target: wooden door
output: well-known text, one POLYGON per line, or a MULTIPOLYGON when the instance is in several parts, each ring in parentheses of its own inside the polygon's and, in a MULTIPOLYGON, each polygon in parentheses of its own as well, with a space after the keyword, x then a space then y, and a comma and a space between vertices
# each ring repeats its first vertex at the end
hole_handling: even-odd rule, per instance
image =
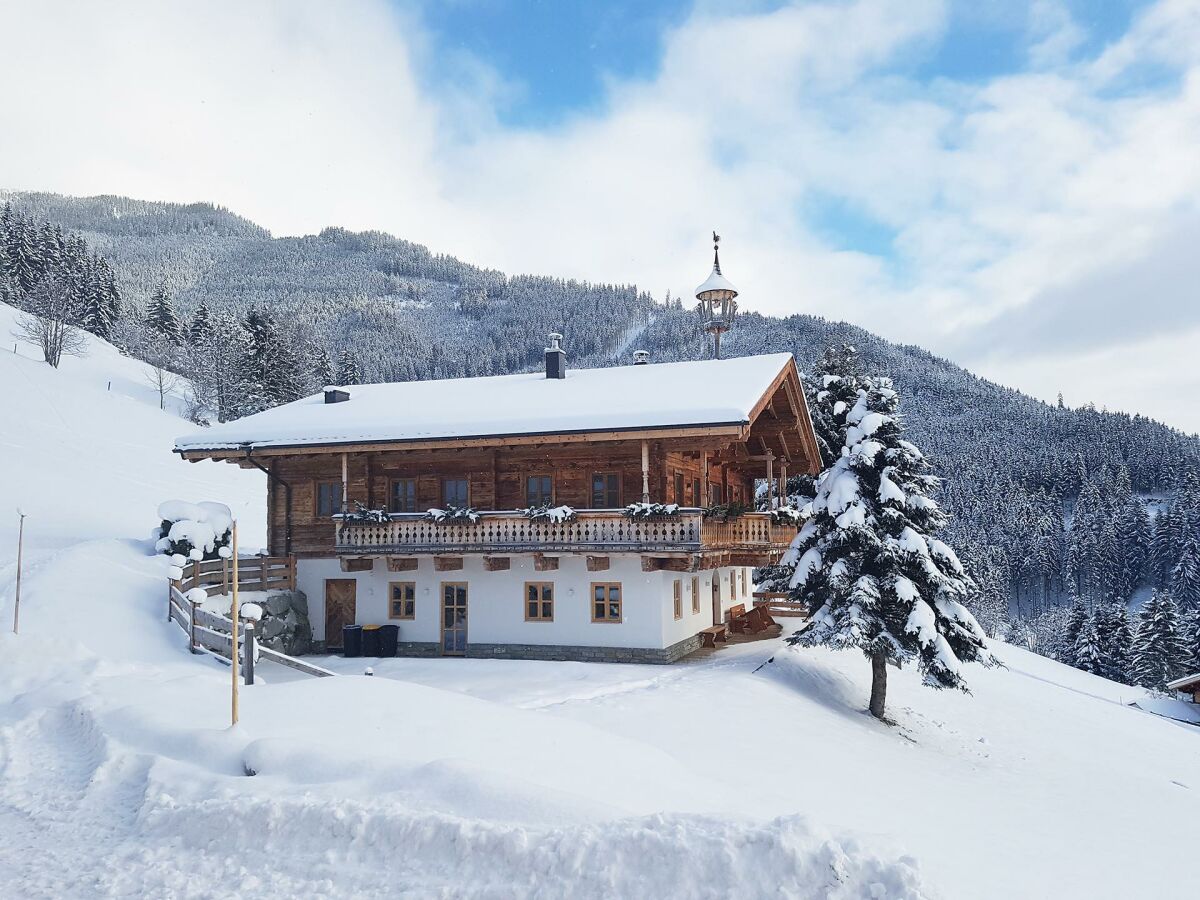
POLYGON ((464 655, 467 643, 467 584, 462 582, 444 582, 442 586, 442 655, 464 655))
POLYGON ((325 640, 327 649, 341 648, 343 643, 342 626, 355 624, 356 614, 356 579, 325 579, 325 640))

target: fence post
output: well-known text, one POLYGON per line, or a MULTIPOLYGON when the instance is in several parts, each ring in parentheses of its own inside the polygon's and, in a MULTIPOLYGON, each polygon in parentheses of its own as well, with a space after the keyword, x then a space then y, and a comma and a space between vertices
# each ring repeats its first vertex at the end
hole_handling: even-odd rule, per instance
POLYGON ((264 591, 267 589, 267 565, 268 559, 265 555, 260 558, 260 582, 261 586, 260 589, 264 591))
POLYGON ((198 652, 197 650, 195 634, 196 622, 196 610, 197 604, 193 601, 189 601, 190 609, 189 650, 194 654, 198 652))
POLYGON ((244 626, 244 660, 243 665, 246 685, 254 685, 254 659, 255 637, 255 626, 253 621, 247 620, 244 626))
POLYGON ((229 584, 228 571, 229 565, 228 558, 222 557, 222 596, 228 596, 229 592, 229 584))
POLYGON ((288 556, 288 566, 289 590, 296 590, 296 561, 295 556, 288 556))

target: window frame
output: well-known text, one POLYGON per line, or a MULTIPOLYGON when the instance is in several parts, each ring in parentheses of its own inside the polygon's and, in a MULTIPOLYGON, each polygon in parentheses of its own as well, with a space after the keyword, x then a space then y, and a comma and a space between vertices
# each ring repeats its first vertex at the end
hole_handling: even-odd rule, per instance
POLYGON ((692 615, 700 614, 700 580, 699 576, 692 576, 691 581, 692 603, 692 615))
POLYGON ((683 591, 682 584, 682 579, 673 579, 673 615, 675 620, 681 620, 683 617, 683 608, 682 595, 683 591))
MULTIPOLYGON (((591 503, 590 509, 618 509, 622 507, 623 481, 620 470, 599 470, 591 473, 589 488, 589 499, 591 503), (616 478, 616 503, 611 505, 596 505, 595 479, 600 476, 607 478, 616 478)), ((608 499, 609 490, 606 485, 605 494, 605 500, 608 499)))
POLYGON ((448 501, 446 487, 449 482, 463 482, 466 486, 466 497, 465 502, 460 507, 471 507, 471 481, 469 476, 444 476, 440 478, 440 495, 439 499, 442 507, 455 506, 460 506, 460 504, 453 504, 448 501))
POLYGON ((674 470, 672 484, 674 495, 673 502, 680 506, 686 506, 685 497, 685 474, 680 470, 674 470))
POLYGON ((388 499, 388 508, 390 513, 414 513, 418 511, 419 502, 418 485, 418 479, 414 477, 394 477, 389 480, 388 499), (396 485, 402 483, 411 483, 412 487, 412 494, 413 508, 410 510, 404 510, 396 509, 396 485))
POLYGON ((623 588, 621 582, 591 582, 589 588, 589 601, 591 622, 595 624, 621 624, 623 620, 623 588), (602 618, 596 618, 596 605, 601 602, 605 603, 606 616, 602 618), (612 610, 614 601, 612 597, 613 588, 617 594, 615 602, 618 615, 615 619, 607 615, 612 610), (596 588, 604 588, 605 596, 603 600, 596 600, 596 588))
POLYGON ((556 590, 555 583, 551 581, 525 581, 523 588, 522 600, 524 612, 524 621, 529 622, 553 622, 556 590), (536 603, 538 615, 530 616, 530 603, 536 603), (536 600, 530 600, 530 591, 531 587, 539 592, 536 600), (549 616, 544 615, 544 606, 547 602, 551 608, 549 616), (546 601, 545 592, 548 588, 550 592, 550 599, 546 601))
POLYGON ((532 507, 542 505, 552 506, 555 504, 556 488, 555 478, 553 472, 530 472, 525 474, 525 502, 527 507, 532 507), (530 497, 529 485, 530 479, 549 479, 549 498, 545 501, 536 503, 532 501, 530 497))
POLYGON ((330 518, 335 515, 342 514, 344 510, 343 502, 345 501, 343 483, 340 479, 313 479, 313 512, 314 518, 330 518), (321 512, 321 489, 323 485, 334 486, 334 510, 328 513, 321 512))
POLYGON ((702 478, 696 477, 691 481, 692 499, 692 505, 697 508, 706 506, 703 495, 702 482, 702 478))
POLYGON ((416 581, 388 581, 388 620, 409 621, 415 620, 416 596, 416 581), (393 589, 397 586, 402 586, 411 589, 412 596, 410 600, 406 597, 398 601, 393 596, 393 589), (411 614, 405 615, 395 615, 393 604, 397 602, 411 605, 411 614))

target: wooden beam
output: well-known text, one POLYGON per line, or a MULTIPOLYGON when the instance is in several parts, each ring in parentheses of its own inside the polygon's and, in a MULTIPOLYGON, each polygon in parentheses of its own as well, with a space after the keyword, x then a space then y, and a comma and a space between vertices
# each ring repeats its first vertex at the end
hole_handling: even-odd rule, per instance
POLYGON ((507 556, 489 556, 485 555, 483 558, 484 566, 486 571, 502 571, 511 569, 511 558, 507 556))
POLYGON ((586 558, 587 571, 592 572, 609 570, 610 566, 610 558, 607 556, 596 556, 588 555, 586 558))
POLYGON ((536 571, 551 571, 558 570, 559 566, 559 557, 555 556, 547 556, 541 553, 534 553, 534 565, 536 571))
POLYGON ((462 556, 434 556, 434 565, 435 571, 441 572, 462 570, 464 561, 462 556))
POLYGON ((418 559, 415 557, 387 557, 387 568, 389 572, 394 572, 415 571, 418 567, 418 559))

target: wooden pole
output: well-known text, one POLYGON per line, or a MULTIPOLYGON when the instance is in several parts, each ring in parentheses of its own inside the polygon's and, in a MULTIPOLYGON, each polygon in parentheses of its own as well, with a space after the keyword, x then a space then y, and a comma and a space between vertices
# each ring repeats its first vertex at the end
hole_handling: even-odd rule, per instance
POLYGON ((768 450, 767 455, 767 474, 766 478, 767 484, 767 509, 774 509, 774 474, 773 470, 774 454, 768 450))
POLYGON ((641 441, 641 448, 642 484, 642 503, 650 503, 649 474, 649 450, 647 441, 641 441))
POLYGON ((244 649, 244 659, 245 683, 248 685, 254 685, 254 658, 255 636, 255 626, 253 621, 247 621, 244 627, 245 636, 244 649))
POLYGON ((779 507, 783 507, 787 506, 787 500, 788 496, 787 487, 787 463, 785 461, 781 463, 779 498, 779 507))
POLYGON ((14 603, 13 634, 18 633, 19 625, 19 612, 22 566, 23 540, 23 523, 26 515, 18 508, 19 522, 19 532, 15 590, 14 603))
POLYGON ((231 613, 230 617, 232 622, 231 669, 232 673, 231 724, 236 726, 239 719, 239 701, 238 690, 239 686, 238 641, 238 542, 237 523, 235 519, 232 526, 232 592, 231 613))
POLYGON ((348 511, 348 454, 342 453, 342 499, 341 508, 337 512, 344 513, 348 511))

